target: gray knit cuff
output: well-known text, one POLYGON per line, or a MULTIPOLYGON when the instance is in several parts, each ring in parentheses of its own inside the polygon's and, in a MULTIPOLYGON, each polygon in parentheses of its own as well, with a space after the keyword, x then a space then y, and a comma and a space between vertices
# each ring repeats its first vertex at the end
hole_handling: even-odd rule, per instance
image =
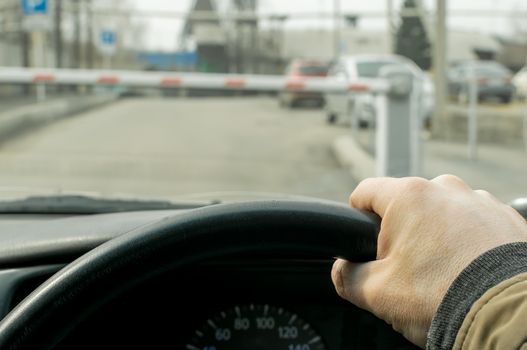
POLYGON ((465 318, 473 304, 488 290, 504 281, 527 271, 527 242, 519 242, 502 245, 486 252, 477 258, 464 269, 451 285, 440 305, 429 329, 426 349, 432 350, 449 349, 453 347, 457 334, 465 318))

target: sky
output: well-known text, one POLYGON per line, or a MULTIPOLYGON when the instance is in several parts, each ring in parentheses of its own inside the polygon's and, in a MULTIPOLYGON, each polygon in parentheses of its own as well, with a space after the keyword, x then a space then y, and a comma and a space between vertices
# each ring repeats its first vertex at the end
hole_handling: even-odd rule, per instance
MULTIPOLYGON (((525 23, 527 28, 527 16, 511 20, 509 14, 516 13, 527 15, 527 0, 450 0, 447 5, 451 15, 448 20, 448 25, 450 29, 482 32, 491 34, 510 35, 513 31, 513 23, 525 23), (473 9, 489 11, 500 15, 481 17, 467 16, 461 14, 473 9)), ((304 13, 331 13, 334 9, 335 0, 259 0, 259 12, 264 13, 277 13, 290 15, 285 27, 299 29, 307 27, 329 27, 333 24, 330 20, 310 19, 295 19, 295 14, 304 13)), ((143 44, 144 49, 170 51, 177 48, 177 40, 183 22, 180 18, 152 17, 147 18, 143 17, 141 19, 144 23, 143 44)), ((187 11, 194 0, 129 0, 138 11, 187 11)), ((343 13, 385 12, 387 8, 387 0, 340 0, 340 6, 343 13)), ((384 31, 387 27, 387 19, 380 17, 365 17, 360 20, 359 29, 384 31)), ((435 0, 424 0, 426 9, 433 11, 435 7, 435 0)), ((220 8, 224 8, 228 0, 216 0, 220 8)), ((393 0, 395 10, 400 8, 402 0, 393 0)))

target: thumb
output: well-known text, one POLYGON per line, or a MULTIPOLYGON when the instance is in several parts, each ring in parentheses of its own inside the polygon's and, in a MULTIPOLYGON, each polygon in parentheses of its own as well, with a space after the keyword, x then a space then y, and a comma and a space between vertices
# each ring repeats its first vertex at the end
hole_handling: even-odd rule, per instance
POLYGON ((380 260, 364 263, 353 263, 349 261, 341 259, 337 259, 333 265, 331 275, 334 286, 339 296, 345 299, 359 307, 378 315, 379 311, 379 297, 385 287, 382 270, 382 261, 380 260))

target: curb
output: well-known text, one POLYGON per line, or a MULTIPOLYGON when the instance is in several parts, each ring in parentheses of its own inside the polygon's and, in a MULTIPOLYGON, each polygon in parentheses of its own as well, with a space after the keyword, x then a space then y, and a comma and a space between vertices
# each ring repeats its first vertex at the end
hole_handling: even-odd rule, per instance
POLYGON ((332 150, 337 160, 341 166, 348 169, 353 179, 357 181, 360 181, 367 178, 375 176, 375 158, 368 153, 350 136, 341 136, 334 140, 332 146, 332 150))
POLYGON ((23 133, 50 123, 106 104, 115 101, 119 95, 111 94, 100 95, 78 96, 37 103, 11 109, 0 114, 0 143, 8 140, 23 133))

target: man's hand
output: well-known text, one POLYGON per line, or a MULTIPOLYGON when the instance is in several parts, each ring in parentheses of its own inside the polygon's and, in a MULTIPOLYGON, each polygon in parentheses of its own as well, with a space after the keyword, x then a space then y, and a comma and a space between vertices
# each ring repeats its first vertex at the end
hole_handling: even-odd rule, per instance
POLYGON ((484 252, 504 244, 527 240, 527 225, 524 219, 512 208, 502 203, 485 191, 474 191, 458 177, 444 174, 430 181, 419 178, 373 178, 361 182, 350 197, 350 205, 355 208, 372 211, 378 214, 382 219, 377 248, 377 260, 365 263, 355 263, 339 259, 333 265, 332 278, 339 295, 360 307, 369 311, 390 324, 412 342, 424 348, 429 327, 437 309, 452 282, 467 265, 484 252))

